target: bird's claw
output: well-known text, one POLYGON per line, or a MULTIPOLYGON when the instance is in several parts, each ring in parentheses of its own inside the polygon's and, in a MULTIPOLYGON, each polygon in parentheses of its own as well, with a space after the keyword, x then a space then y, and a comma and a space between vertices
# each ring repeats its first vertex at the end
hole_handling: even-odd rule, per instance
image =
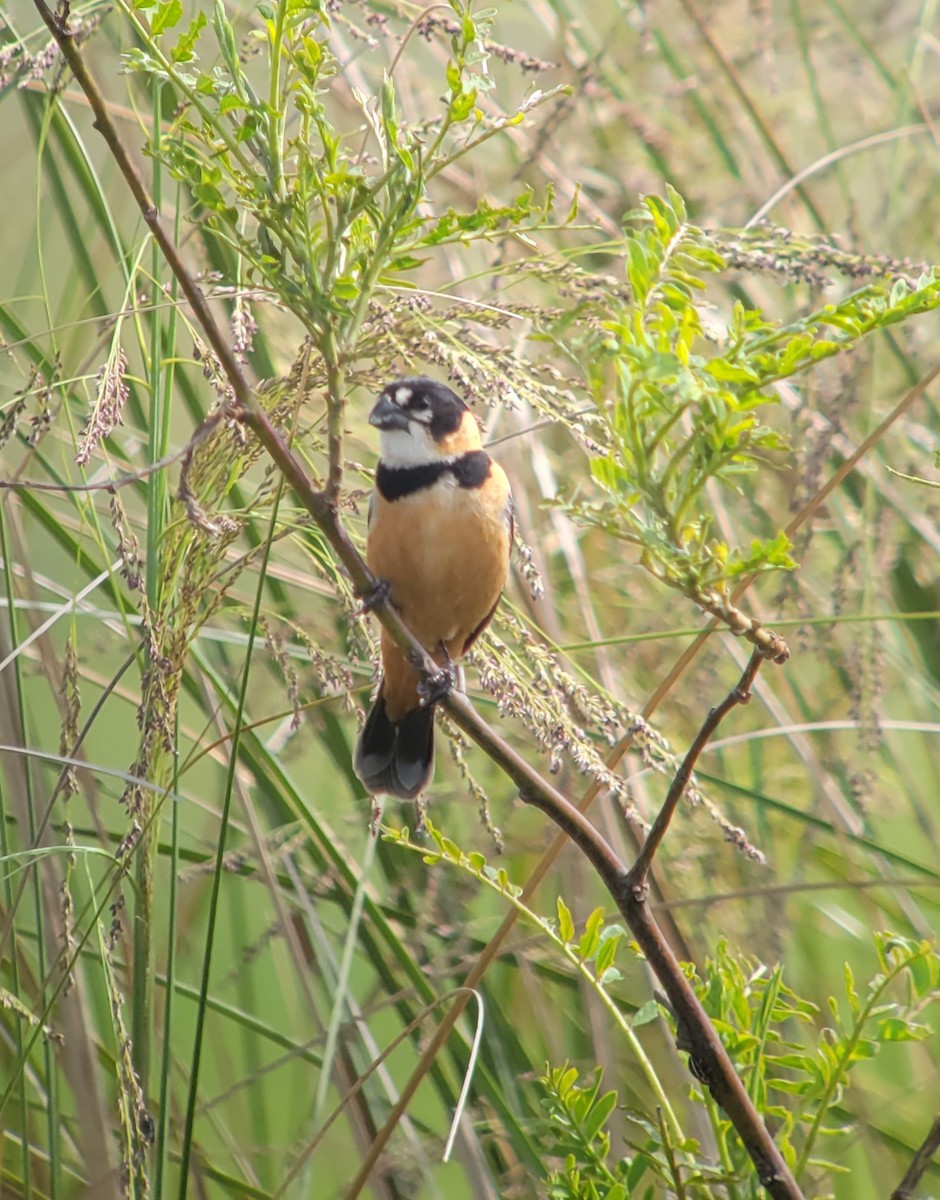
POLYGON ((417 689, 420 702, 422 707, 432 706, 446 699, 458 686, 459 670, 449 658, 444 665, 419 683, 417 689))
POLYGON ((378 578, 372 587, 361 599, 360 604, 355 613, 356 616, 364 616, 390 601, 391 591, 391 584, 389 580, 382 578, 378 578))

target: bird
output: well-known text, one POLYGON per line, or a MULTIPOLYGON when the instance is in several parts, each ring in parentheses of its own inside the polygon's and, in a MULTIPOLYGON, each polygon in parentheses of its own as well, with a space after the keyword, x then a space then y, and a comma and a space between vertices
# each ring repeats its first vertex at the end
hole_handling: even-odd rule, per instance
POLYGON ((507 580, 513 536, 513 505, 508 477, 483 448, 479 424, 470 409, 451 388, 424 375, 398 379, 384 388, 371 412, 368 423, 379 430, 380 454, 369 512, 366 561, 378 584, 362 605, 367 610, 381 598, 391 600, 406 626, 441 669, 429 688, 384 627, 381 631, 382 680, 355 747, 354 770, 368 791, 412 800, 426 788, 434 771, 434 707, 456 683, 455 661, 466 653, 491 620, 507 580))

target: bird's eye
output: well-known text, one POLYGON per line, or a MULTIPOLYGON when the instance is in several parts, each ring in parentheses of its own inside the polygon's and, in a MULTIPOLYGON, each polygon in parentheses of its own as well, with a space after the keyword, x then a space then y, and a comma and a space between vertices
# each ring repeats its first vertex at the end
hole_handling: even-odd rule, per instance
POLYGON ((427 396, 421 393, 418 393, 412 398, 410 407, 414 410, 419 411, 424 411, 428 410, 430 406, 430 402, 427 396))

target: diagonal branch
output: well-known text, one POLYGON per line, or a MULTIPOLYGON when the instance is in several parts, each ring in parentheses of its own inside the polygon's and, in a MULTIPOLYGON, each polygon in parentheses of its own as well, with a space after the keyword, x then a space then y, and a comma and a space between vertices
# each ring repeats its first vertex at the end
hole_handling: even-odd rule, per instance
MULTIPOLYGON (((615 902, 667 996, 697 1072, 733 1124, 754 1163, 761 1182, 775 1200, 800 1200, 802 1193, 755 1108, 726 1051, 650 911, 637 880, 645 878, 648 860, 639 875, 625 866, 600 833, 577 807, 549 784, 481 719, 466 698, 455 694, 447 704, 449 714, 505 772, 518 787, 523 800, 542 810, 564 831, 592 863, 615 902)), ((699 753, 723 716, 745 699, 763 656, 756 652, 737 685, 719 707, 710 713, 679 774, 679 787, 672 789, 662 812, 670 815, 680 797, 699 753)), ((372 1169, 367 1159, 346 1195, 346 1200, 356 1197, 372 1169)), ((649 854, 650 860, 661 839, 661 834, 649 854)))
POLYGON ((119 489, 147 478, 180 460, 188 460, 199 445, 209 437, 222 418, 222 412, 217 410, 202 422, 186 445, 140 468, 103 480, 78 484, 52 483, 19 479, 5 480, 0 478, 0 490, 65 493, 88 493, 103 491, 113 495, 119 489))
POLYGON ((934 1156, 940 1148, 940 1117, 936 1117, 924 1141, 915 1154, 903 1178, 891 1195, 890 1200, 912 1200, 915 1190, 924 1174, 930 1166, 934 1156))
POLYGON ((738 684, 719 705, 710 711, 673 779, 662 807, 629 873, 631 887, 636 895, 645 899, 648 888, 647 878, 655 855, 664 838, 677 807, 691 778, 694 766, 715 730, 732 708, 749 702, 753 683, 766 655, 756 648, 738 684))
MULTIPOLYGON (((540 808, 576 843, 597 869, 662 984, 712 1093, 728 1114, 755 1163, 760 1180, 776 1200, 802 1200, 800 1190, 751 1101, 728 1056, 645 903, 635 892, 629 871, 585 816, 523 760, 477 713, 467 699, 455 693, 444 703, 453 720, 513 779, 526 801, 540 808)), ((95 126, 105 139, 140 208, 144 218, 198 320, 232 388, 237 415, 251 428, 329 541, 360 595, 369 594, 376 582, 339 521, 334 496, 317 491, 252 394, 248 384, 199 287, 186 268, 108 114, 102 94, 87 69, 64 16, 55 15, 43 0, 34 0, 38 11, 53 35, 95 115, 95 126)), ((388 603, 375 607, 380 620, 418 669, 431 675, 437 668, 388 603)), ((385 1143, 380 1134, 376 1140, 348 1194, 358 1195, 385 1143)))

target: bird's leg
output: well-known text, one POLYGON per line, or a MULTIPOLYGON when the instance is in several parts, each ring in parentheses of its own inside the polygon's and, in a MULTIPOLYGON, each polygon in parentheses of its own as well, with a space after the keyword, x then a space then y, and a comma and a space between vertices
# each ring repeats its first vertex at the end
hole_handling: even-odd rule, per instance
POLYGON ((361 603, 353 615, 362 616, 371 612, 390 601, 391 595, 391 584, 389 580, 382 578, 378 578, 370 590, 361 598, 361 603))
POLYGON ((466 695, 466 681, 465 670, 462 663, 456 663, 451 657, 448 648, 443 641, 440 644, 441 651, 445 658, 446 670, 451 673, 453 680, 452 690, 456 691, 463 695, 466 695))
POLYGON ((417 690, 422 707, 431 706, 447 698, 462 682, 461 677, 462 673, 454 663, 443 640, 439 646, 445 661, 437 671, 418 684, 417 690))

